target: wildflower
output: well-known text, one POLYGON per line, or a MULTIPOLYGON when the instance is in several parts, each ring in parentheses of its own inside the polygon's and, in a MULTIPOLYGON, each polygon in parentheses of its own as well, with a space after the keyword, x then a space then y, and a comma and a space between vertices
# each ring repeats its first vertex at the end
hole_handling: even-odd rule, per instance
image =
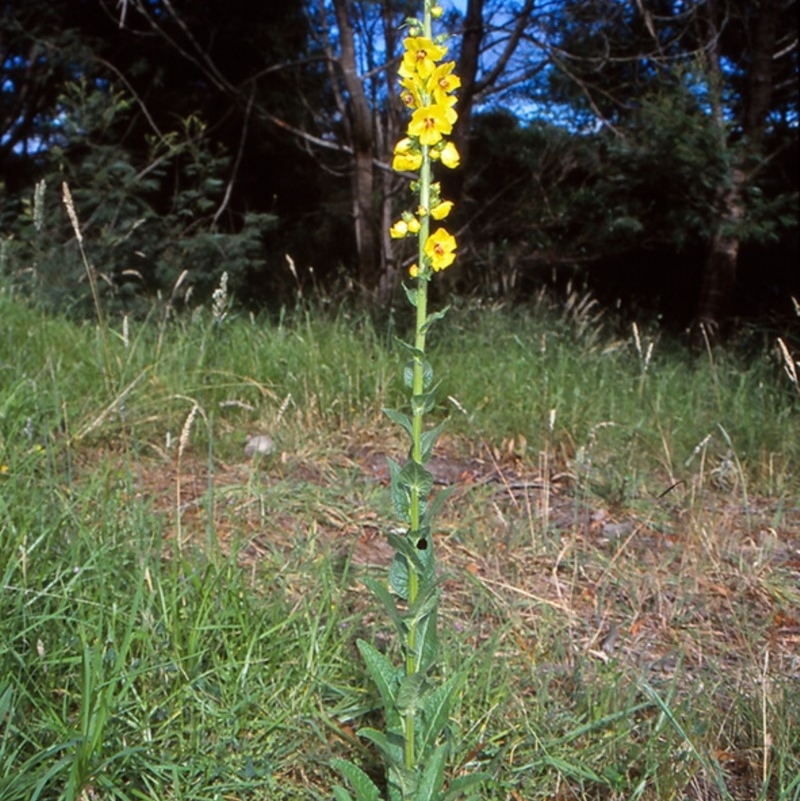
POLYGON ((405 171, 415 172, 419 169, 422 163, 422 156, 414 142, 409 137, 405 137, 396 144, 394 151, 393 169, 400 172, 405 171))
POLYGON ((435 103, 454 104, 456 99, 451 93, 462 85, 459 77, 451 72, 455 66, 455 61, 450 61, 436 67, 427 82, 428 87, 435 103))
POLYGON ((417 171, 420 167, 422 163, 422 157, 421 153, 410 153, 406 154, 395 154, 392 164, 392 168, 396 171, 400 172, 404 172, 408 171, 413 172, 417 171))
POLYGON ((428 238, 424 246, 424 252, 430 261, 431 267, 435 272, 441 271, 447 268, 455 261, 456 239, 443 228, 439 228, 428 238))
POLYGON ((454 143, 450 141, 447 141, 439 154, 440 159, 443 165, 450 169, 454 169, 458 167, 460 162, 460 155, 454 143))
POLYGON ((391 227, 389 231, 391 238, 396 239, 404 238, 408 233, 408 224, 402 219, 394 223, 391 227))
POLYGON ((442 59, 447 52, 447 48, 436 44, 431 39, 424 37, 409 37, 404 40, 405 53, 398 73, 404 78, 412 78, 417 75, 424 80, 428 78, 434 70, 436 62, 442 59))
POLYGON ((445 136, 450 134, 456 118, 456 113, 452 108, 441 104, 436 104, 415 110, 408 128, 408 133, 412 136, 418 137, 421 144, 429 146, 436 145, 445 136))
POLYGON ((403 104, 412 109, 418 108, 424 105, 421 94, 421 88, 417 79, 411 78, 405 78, 399 82, 402 88, 400 95, 403 104))
POLYGON ((452 201, 443 201, 434 206, 430 211, 431 217, 437 221, 445 219, 449 214, 454 204, 452 201))
POLYGON ((416 264, 412 264, 409 268, 409 275, 413 278, 417 278, 419 275, 419 268, 417 264, 415 263, 416 264))

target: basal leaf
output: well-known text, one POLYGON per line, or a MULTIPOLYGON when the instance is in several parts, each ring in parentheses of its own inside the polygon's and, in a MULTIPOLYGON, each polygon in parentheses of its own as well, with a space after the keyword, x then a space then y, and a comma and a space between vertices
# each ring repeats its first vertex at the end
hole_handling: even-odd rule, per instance
POLYGON ((456 674, 426 695, 423 701, 422 711, 426 722, 424 738, 421 743, 422 753, 433 746, 436 740, 446 726, 449 719, 449 714, 453 697, 463 682, 462 674, 456 674))
POLYGON ((386 733, 370 728, 363 728, 358 731, 358 736, 368 740, 375 744, 382 754, 387 765, 396 766, 402 766, 404 757, 404 741, 401 733, 386 733))
POLYGON ((349 781, 355 794, 355 801, 380 801, 380 790, 369 777, 366 773, 355 765, 339 758, 332 758, 331 763, 332 767, 349 781))
POLYGON ((402 674, 402 669, 395 666, 382 654, 366 641, 358 639, 357 646, 366 665, 370 676, 377 686, 384 708, 388 710, 395 706, 398 689, 402 674))
POLYGON ((439 801, 444 778, 444 771, 448 748, 446 744, 441 744, 428 759, 413 801, 439 801))
MULTIPOLYGON (((447 790, 441 801, 456 801, 467 791, 479 784, 491 780, 491 775, 484 772, 477 772, 462 776, 451 781, 447 790)), ((480 795, 470 796, 470 799, 481 799, 480 795)))

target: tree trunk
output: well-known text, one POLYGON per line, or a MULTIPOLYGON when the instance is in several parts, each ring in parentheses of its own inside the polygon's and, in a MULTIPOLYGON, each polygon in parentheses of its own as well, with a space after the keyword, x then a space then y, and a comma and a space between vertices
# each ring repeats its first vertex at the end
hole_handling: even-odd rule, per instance
POLYGON ((472 109, 475 95, 481 45, 484 37, 483 10, 484 0, 468 0, 464 22, 464 30, 457 69, 457 73, 461 81, 461 87, 458 92, 458 101, 457 106, 458 118, 454 126, 451 137, 459 152, 461 159, 461 167, 451 174, 447 175, 445 180, 446 196, 457 204, 462 197, 465 166, 469 157, 469 135, 472 109))
MULTIPOLYGON (((775 48, 781 0, 761 0, 754 38, 751 66, 748 78, 742 122, 744 146, 736 162, 732 166, 728 184, 723 191, 720 206, 720 213, 711 235, 704 268, 694 327, 695 341, 700 342, 707 338, 712 343, 720 340, 734 310, 738 258, 741 236, 741 224, 746 214, 744 195, 748 172, 758 162, 772 90, 773 75, 772 58, 775 48)), ((719 129, 721 146, 725 147, 725 123, 723 118, 721 98, 716 97, 713 101, 715 121, 719 129)), ((711 48, 711 80, 721 86, 722 79, 717 48, 711 48)), ((716 3, 711 2, 709 33, 718 41, 719 29, 715 17, 716 3)))
POLYGON ((346 0, 334 0, 334 8, 340 37, 341 53, 341 65, 345 87, 349 97, 349 111, 352 123, 353 169, 351 180, 354 224, 358 262, 358 278, 363 290, 371 292, 377 288, 380 280, 380 242, 377 217, 374 200, 374 139, 370 108, 357 69, 353 30, 347 13, 346 0))
POLYGON ((695 321, 695 344, 716 343, 725 334, 724 327, 732 312, 736 286, 738 257, 740 245, 739 227, 745 213, 743 196, 745 177, 743 170, 737 168, 732 171, 731 182, 724 194, 721 205, 722 209, 720 217, 710 238, 703 274, 695 321))

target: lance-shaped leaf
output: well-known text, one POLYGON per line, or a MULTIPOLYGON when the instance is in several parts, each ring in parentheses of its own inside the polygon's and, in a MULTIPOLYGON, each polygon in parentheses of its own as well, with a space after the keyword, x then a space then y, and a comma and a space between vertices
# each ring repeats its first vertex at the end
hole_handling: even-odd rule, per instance
MULTIPOLYGON (((491 775, 484 772, 477 772, 465 776, 461 776, 451 781, 448 788, 441 801, 455 801, 462 798, 463 794, 480 783, 491 780, 491 775)), ((480 801, 483 795, 476 795, 468 797, 467 801, 480 801)))
POLYGON ((399 338, 395 337, 395 342, 403 349, 412 355, 416 359, 424 362, 426 355, 424 351, 405 341, 399 338))
POLYGON ((449 305, 440 310, 428 315, 420 330, 422 333, 426 333, 437 320, 443 319, 451 307, 449 305))
POLYGON ((420 439, 421 453, 421 460, 423 464, 430 460, 434 446, 445 425, 446 421, 442 421, 434 427, 423 431, 420 439))
POLYGON ((358 731, 358 736, 368 740, 375 744, 383 755, 387 766, 402 766, 404 758, 404 740, 401 732, 392 732, 386 733, 370 728, 363 728, 358 731))
POLYGON ((389 580, 392 591, 403 601, 407 601, 409 594, 409 560, 403 553, 396 553, 392 561, 389 573, 389 580))
POLYGON ((403 468, 396 462, 390 458, 387 458, 387 463, 390 474, 391 483, 390 490, 392 502, 396 513, 399 517, 410 522, 410 491, 406 483, 402 477, 402 472, 403 468))
POLYGON ((439 801, 444 778, 444 769, 448 748, 446 744, 441 744, 427 761, 413 801, 439 801))
POLYGON ((399 425, 407 432, 409 436, 413 436, 412 420, 404 413, 389 408, 385 408, 381 411, 393 422, 399 425))
POLYGON ((408 288, 403 282, 402 286, 407 298, 412 306, 417 307, 417 290, 414 288, 408 288))
POLYGON ((423 527, 430 527, 434 518, 441 508, 446 499, 455 491, 456 487, 450 486, 437 492, 426 508, 421 521, 423 527))
POLYGON ((390 617, 398 633, 402 637, 405 635, 406 625, 398 610, 393 598, 389 592, 383 584, 367 577, 362 581, 376 596, 381 602, 386 612, 390 617))
POLYGON ((382 654, 366 641, 359 639, 356 644, 367 667, 370 676, 376 685, 385 710, 390 710, 396 706, 396 699, 402 675, 402 668, 396 667, 382 654))
POLYGON ((437 658, 438 652, 438 637, 437 614, 435 609, 422 616, 417 624, 416 661, 418 669, 423 672, 427 671, 437 658))
POLYGON ((463 682, 463 675, 459 673, 453 676, 427 694, 423 700, 422 709, 425 721, 424 735, 420 744, 422 754, 433 747, 438 736, 442 733, 448 722, 452 699, 463 682))
MULTIPOLYGON (((369 777, 366 773, 355 765, 339 758, 335 758, 331 760, 331 766, 349 781, 355 794, 356 801, 380 801, 380 790, 369 777)), ((337 801, 341 798, 343 801, 350 796, 346 793, 337 797, 337 801)))

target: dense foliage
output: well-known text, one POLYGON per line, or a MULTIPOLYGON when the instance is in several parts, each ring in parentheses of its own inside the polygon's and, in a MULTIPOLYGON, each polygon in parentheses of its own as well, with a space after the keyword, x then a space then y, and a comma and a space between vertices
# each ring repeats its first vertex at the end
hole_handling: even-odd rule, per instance
MULTIPOLYGON (((3 274, 49 304, 83 313, 88 292, 68 221, 60 207, 61 181, 69 181, 105 301, 127 310, 145 309, 156 295, 170 297, 183 272, 176 298, 207 296, 225 270, 235 295, 253 307, 286 303, 298 292, 349 293, 385 306, 399 289, 408 255, 387 234, 404 182, 388 170, 402 110, 390 68, 401 47, 403 18, 416 10, 404 0, 270 4, 187 2, 33 0, 1 3, 0 218, 3 274), (34 221, 34 187, 45 179, 43 217, 34 221)), ((800 294, 797 273, 797 91, 796 2, 644 4, 468 0, 462 21, 452 10, 461 81, 457 140, 463 165, 443 188, 457 202, 461 267, 447 279, 460 292, 526 297, 544 283, 588 282, 602 298, 665 312, 675 322, 689 322, 717 264, 709 255, 722 246, 736 252, 732 272, 720 290, 734 298, 718 315, 791 312, 790 296, 800 294)))

